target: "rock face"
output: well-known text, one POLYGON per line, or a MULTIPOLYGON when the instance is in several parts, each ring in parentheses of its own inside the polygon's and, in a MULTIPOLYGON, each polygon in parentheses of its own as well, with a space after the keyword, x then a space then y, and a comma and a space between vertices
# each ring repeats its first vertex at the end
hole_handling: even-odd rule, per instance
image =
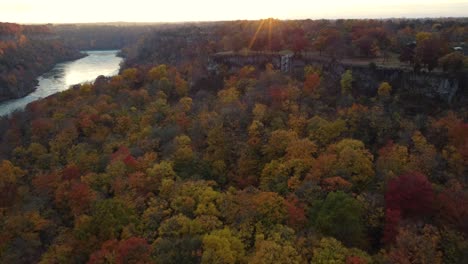
POLYGON ((466 99, 466 75, 461 74, 457 76, 452 76, 442 73, 429 73, 425 72, 417 73, 412 71, 395 68, 373 68, 366 66, 348 64, 332 63, 326 65, 309 62, 305 63, 318 66, 322 66, 324 71, 335 81, 333 85, 338 85, 342 74, 348 69, 352 71, 354 80, 353 84, 353 88, 358 94, 371 96, 375 96, 380 83, 384 81, 389 82, 397 93, 404 96, 417 97, 423 97, 427 99, 448 103, 453 103, 455 95, 460 95, 460 99, 466 99))
POLYGON ((391 84, 395 92, 404 97, 417 98, 450 104, 454 102, 463 103, 468 101, 468 73, 466 72, 455 75, 451 75, 438 72, 421 72, 417 73, 411 70, 398 68, 371 67, 367 65, 344 63, 323 58, 299 58, 294 56, 287 59, 287 63, 290 64, 285 66, 283 56, 279 54, 258 54, 250 56, 231 54, 217 54, 211 57, 209 68, 211 70, 218 70, 222 64, 232 68, 238 68, 248 65, 252 65, 263 68, 265 64, 270 63, 277 69, 286 70, 298 76, 301 76, 305 65, 310 65, 321 68, 329 81, 325 84, 327 89, 334 91, 339 92, 341 75, 347 70, 351 70, 353 74, 353 91, 360 95, 375 96, 380 83, 385 81, 391 84))

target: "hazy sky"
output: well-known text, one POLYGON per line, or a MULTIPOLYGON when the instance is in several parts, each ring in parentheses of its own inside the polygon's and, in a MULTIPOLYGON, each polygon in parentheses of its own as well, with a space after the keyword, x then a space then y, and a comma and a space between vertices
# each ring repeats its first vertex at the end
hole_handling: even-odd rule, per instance
POLYGON ((370 0, 284 0, 280 1, 268 0, 234 0, 230 1, 214 0, 123 0, 83 0, 79 1, 61 0, 0 0, 0 21, 6 22, 33 23, 92 22, 110 22, 117 21, 140 22, 158 22, 226 20, 269 18, 289 19, 308 18, 314 19, 323 18, 360 18, 417 17, 468 17, 468 0, 392 0, 388 1, 370 0))

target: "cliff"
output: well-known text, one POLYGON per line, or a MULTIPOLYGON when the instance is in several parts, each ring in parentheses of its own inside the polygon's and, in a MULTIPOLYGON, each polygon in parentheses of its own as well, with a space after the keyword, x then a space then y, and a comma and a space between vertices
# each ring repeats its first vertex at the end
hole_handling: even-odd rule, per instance
POLYGON ((400 68, 378 67, 372 67, 368 65, 346 63, 321 57, 304 58, 287 54, 283 55, 276 53, 270 53, 246 55, 227 53, 228 54, 219 53, 211 56, 209 67, 210 71, 219 71, 222 65, 235 69, 247 65, 253 65, 262 68, 268 63, 272 64, 274 68, 282 71, 289 72, 298 77, 303 76, 304 65, 310 65, 321 68, 327 80, 324 84, 328 90, 339 92, 341 75, 347 70, 351 70, 353 74, 353 90, 356 95, 366 95, 371 97, 376 95, 379 84, 384 81, 388 82, 393 86, 393 91, 399 95, 403 99, 422 99, 443 104, 464 103, 468 101, 468 72, 463 72, 455 75, 439 72, 415 72, 409 69, 400 68))
MULTIPOLYGON (((460 73, 456 75, 439 72, 415 72, 407 69, 397 68, 372 67, 347 63, 334 62, 326 63, 309 60, 298 64, 307 64, 322 67, 323 71, 333 82, 327 84, 339 87, 339 82, 343 73, 347 70, 351 70, 353 74, 353 90, 358 94, 362 95, 375 96, 380 83, 384 81, 389 82, 392 86, 394 92, 405 98, 420 98, 448 104, 467 100, 467 94, 468 73, 460 73)), ((296 66, 295 71, 299 70, 296 66)))

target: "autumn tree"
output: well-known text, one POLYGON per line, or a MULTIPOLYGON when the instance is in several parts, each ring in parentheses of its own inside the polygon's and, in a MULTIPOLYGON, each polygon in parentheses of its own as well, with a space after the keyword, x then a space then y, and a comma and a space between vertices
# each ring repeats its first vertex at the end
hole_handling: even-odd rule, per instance
POLYGON ((192 144, 191 140, 188 136, 184 135, 180 135, 174 139, 175 147, 175 151, 173 155, 174 164, 174 168, 182 175, 186 177, 186 173, 190 173, 190 167, 193 166, 193 162, 195 157, 195 154, 192 148, 191 144, 192 144))
POLYGON ((439 59, 438 63, 442 68, 445 72, 456 73, 460 72, 463 69, 465 60, 466 60, 465 56, 459 52, 453 52, 448 54, 447 54, 439 59))
POLYGON ((308 95, 314 97, 312 98, 317 98, 319 97, 318 88, 320 84, 321 80, 321 78, 318 73, 311 73, 306 75, 304 83, 304 92, 308 95))
POLYGON ((329 121, 317 115, 309 119, 307 127, 308 135, 309 139, 317 143, 320 147, 324 147, 328 145, 339 138, 346 130, 346 122, 342 119, 337 119, 333 121, 329 121))
POLYGON ((330 237, 326 237, 321 239, 318 243, 313 249, 313 256, 311 262, 314 263, 323 264, 334 263, 339 264, 362 263, 371 263, 371 259, 369 255, 365 252, 356 248, 347 248, 339 241, 330 237))
POLYGON ((207 235, 203 236, 203 253, 201 261, 203 263, 233 263, 231 264, 242 262, 244 257, 244 246, 241 240, 234 236, 229 229, 225 228, 226 229, 218 230, 214 231, 207 235))
POLYGON ((330 56, 335 56, 340 53, 339 52, 340 45, 342 44, 342 37, 341 33, 338 29, 334 28, 323 28, 319 33, 319 35, 313 43, 313 45, 320 53, 324 52, 328 54, 330 56))
POLYGON ((457 182, 451 182, 447 188, 437 195, 437 203, 438 217, 440 222, 444 223, 444 226, 451 226, 464 234, 468 234, 468 194, 463 190, 463 186, 457 182))
POLYGON ((168 70, 166 65, 162 64, 158 66, 156 66, 154 67, 149 70, 147 75, 150 80, 152 81, 161 80, 164 78, 168 78, 168 70))
POLYGON ((396 177, 407 171, 409 168, 409 155, 407 147, 394 143, 390 141, 383 147, 378 151, 379 156, 376 162, 376 171, 383 179, 388 180, 396 177))
POLYGON ((431 71, 438 65, 438 59, 442 54, 443 50, 443 44, 439 37, 432 33, 425 32, 421 32, 416 35, 416 41, 417 45, 415 51, 415 61, 419 64, 431 71))
POLYGON ((254 255, 250 258, 249 263, 259 264, 268 263, 279 263, 283 264, 290 263, 296 264, 303 263, 304 259, 300 255, 294 247, 293 245, 287 242, 279 243, 275 241, 262 239, 258 239, 256 242, 254 255))
POLYGON ((291 181, 301 181, 309 170, 313 164, 314 159, 312 155, 316 153, 317 149, 316 145, 308 139, 303 139, 299 140, 295 140, 290 143, 286 150, 286 154, 283 159, 273 160, 269 163, 266 164, 262 170, 260 178, 260 187, 264 190, 277 192, 282 194, 286 193, 288 189, 294 189, 293 183, 291 186, 291 181))
POLYGON ((409 44, 410 43, 405 43, 400 52, 399 59, 400 62, 408 63, 412 66, 415 61, 415 45, 409 44))
POLYGON ((293 131, 280 130, 276 130, 271 133, 268 143, 264 145, 263 149, 263 153, 270 159, 279 158, 285 155, 287 147, 290 143, 298 138, 298 134, 293 131))
POLYGON ((358 140, 350 139, 343 139, 337 143, 329 146, 327 149, 327 153, 336 155, 336 163, 333 164, 331 169, 336 175, 341 176, 345 179, 349 179, 352 183, 356 185, 355 188, 362 189, 374 178, 373 160, 374 158, 372 154, 365 148, 364 143, 358 140))
POLYGON ((399 209, 395 209, 388 208, 385 212, 385 225, 382 240, 382 242, 386 244, 390 244, 394 242, 398 234, 401 221, 401 212, 399 209))
POLYGON ((419 217, 429 215, 433 212, 435 196, 432 186, 424 174, 417 172, 404 173, 398 177, 393 179, 388 182, 386 194, 385 193, 386 208, 396 210, 400 210, 403 217, 419 217))
POLYGON ((0 197, 0 206, 3 207, 10 206, 13 200, 16 196, 18 187, 22 177, 26 174, 26 172, 15 166, 8 160, 2 160, 0 164, 0 170, 1 174, 0 181, 0 188, 1 192, 0 197))
POLYGON ((129 224, 136 221, 134 211, 121 201, 115 199, 108 199, 97 202, 92 210, 91 218, 89 220, 83 227, 82 231, 80 232, 83 237, 87 237, 94 235, 103 240, 107 240, 117 238, 119 238, 124 227, 129 224))
POLYGON ((118 264, 129 263, 153 263, 150 256, 151 248, 148 244, 145 239, 136 237, 132 237, 127 239, 118 241, 119 240, 109 240, 103 243, 101 249, 93 253, 87 263, 90 264, 100 264, 109 263, 109 262, 118 264))
POLYGON ((201 254, 196 252, 201 252, 202 242, 200 237, 193 233, 194 230, 191 227, 193 223, 191 219, 181 214, 178 215, 175 215, 163 221, 158 229, 159 237, 153 244, 153 251, 156 259, 165 263, 196 263, 200 261, 201 254))
POLYGON ((439 249, 441 240, 438 230, 434 226, 426 225, 420 230, 414 226, 404 227, 400 228, 398 236, 394 245, 389 252, 390 261, 394 263, 422 263, 420 264, 431 263, 438 264, 442 263, 442 253, 439 249))
POLYGON ((377 95, 378 93, 379 98, 382 98, 384 100, 388 99, 391 95, 392 90, 392 86, 387 82, 382 82, 378 88, 377 95))
POLYGON ((433 170, 436 165, 436 157, 437 153, 435 147, 427 141, 426 137, 420 132, 416 131, 411 138, 413 143, 413 148, 410 149, 409 166, 414 170, 419 171, 426 174, 426 175, 431 176, 433 170))

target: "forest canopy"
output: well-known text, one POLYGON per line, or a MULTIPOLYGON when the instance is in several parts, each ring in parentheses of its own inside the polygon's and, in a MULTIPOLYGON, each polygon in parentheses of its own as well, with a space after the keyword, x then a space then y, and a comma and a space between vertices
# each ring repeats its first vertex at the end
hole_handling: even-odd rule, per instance
POLYGON ((355 81, 357 73, 347 68, 337 79, 316 65, 303 65, 302 70, 293 74, 282 71, 271 64, 234 67, 221 66, 221 70, 214 73, 208 70, 210 53, 247 49, 251 51, 268 52, 291 49, 295 56, 307 56, 307 51, 329 58, 344 59, 348 56, 383 59, 386 53, 398 51, 400 55, 415 55, 409 65, 418 65, 428 71, 464 71, 457 66, 460 55, 451 54, 449 44, 467 39, 466 21, 450 22, 399 21, 338 20, 334 21, 275 21, 279 26, 269 43, 267 33, 259 33, 257 42, 246 42, 262 21, 241 21, 186 25, 155 30, 123 50, 126 60, 119 74, 111 77, 100 76, 92 83, 85 83, 28 105, 25 110, 0 119, 0 262, 12 263, 362 263, 465 263, 468 259, 468 127, 466 106, 443 104, 426 106, 421 98, 402 100, 405 91, 384 80, 372 88, 373 95, 363 94, 355 81), (413 39, 417 42, 413 53, 403 51, 413 39), (425 58, 432 43, 438 43, 436 52, 425 58), (443 67, 431 66, 434 59, 443 67))

